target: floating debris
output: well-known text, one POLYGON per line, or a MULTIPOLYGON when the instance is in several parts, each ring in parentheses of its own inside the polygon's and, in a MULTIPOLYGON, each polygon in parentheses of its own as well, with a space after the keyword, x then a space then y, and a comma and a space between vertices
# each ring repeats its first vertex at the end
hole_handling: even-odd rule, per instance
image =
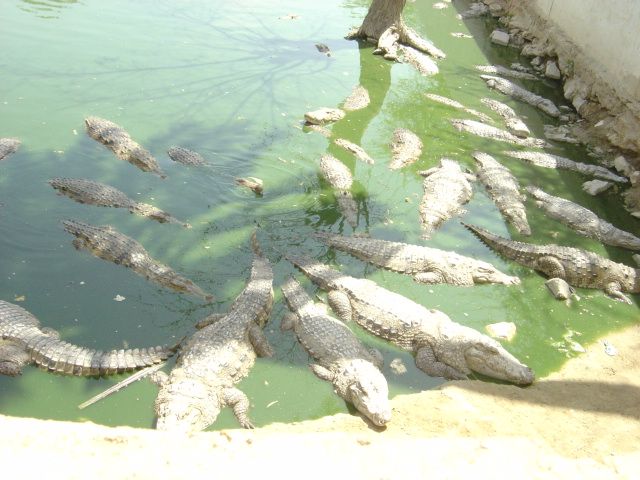
POLYGON ((516 333, 516 325, 512 322, 500 322, 492 324, 486 325, 485 328, 489 335, 493 337, 510 341, 515 337, 516 333))
POLYGON ((263 195, 263 182, 261 179, 254 177, 247 177, 245 178, 236 178, 235 181, 237 185, 246 187, 253 191, 256 195, 263 195))
POLYGON ((607 340, 603 340, 602 343, 603 344, 605 353, 610 356, 615 356, 619 353, 618 352, 617 348, 607 340))
POLYGON ((389 366, 393 373, 397 375, 402 375, 406 373, 407 369, 401 358, 396 358, 391 361, 389 366))
POLYGON ((326 44, 322 43, 316 43, 315 46, 317 50, 321 53, 325 54, 327 57, 331 57, 331 51, 329 47, 326 44))

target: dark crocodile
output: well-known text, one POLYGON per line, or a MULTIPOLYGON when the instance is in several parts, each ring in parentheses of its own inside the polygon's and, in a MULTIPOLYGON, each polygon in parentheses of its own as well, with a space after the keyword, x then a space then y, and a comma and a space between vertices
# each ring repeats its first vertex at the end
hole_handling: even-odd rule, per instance
POLYGON ((566 199, 550 195, 536 187, 530 186, 525 189, 536 199, 537 206, 541 208, 552 218, 567 226, 579 234, 599 241, 605 244, 626 248, 632 250, 640 250, 640 239, 631 233, 617 228, 610 223, 600 218, 592 211, 566 199))
POLYGON ((313 235, 326 244, 339 250, 344 251, 362 260, 383 268, 402 273, 411 274, 417 283, 434 284, 443 283, 462 286, 471 286, 477 284, 492 283, 508 285, 520 284, 519 278, 507 275, 499 271, 491 264, 452 252, 423 246, 363 237, 350 237, 318 232, 313 235))
POLYGON ((508 352, 496 341, 477 331, 454 322, 443 312, 433 309, 428 309, 403 296, 382 288, 371 280, 354 278, 341 273, 308 257, 287 255, 286 258, 302 271, 319 287, 328 292, 330 305, 340 318, 346 321, 352 320, 373 334, 389 341, 402 348, 414 353, 417 367, 429 375, 455 379, 464 379, 473 372, 523 385, 531 384, 534 379, 533 372, 508 352))
POLYGON ((167 151, 167 153, 172 160, 179 163, 189 166, 202 166, 207 164, 203 157, 198 153, 182 147, 176 146, 171 146, 167 151))
POLYGON ((152 258, 140 243, 108 226, 95 226, 72 220, 67 220, 62 223, 66 231, 77 237, 72 243, 76 249, 86 249, 94 255, 105 260, 131 268, 134 272, 159 285, 173 289, 181 293, 187 293, 201 297, 208 301, 212 300, 213 296, 204 291, 190 280, 180 275, 169 267, 152 258))
POLYGON ((42 328, 38 319, 22 307, 0 300, 0 374, 15 376, 22 373, 22 368, 28 364, 35 364, 42 368, 56 373, 80 376, 101 376, 115 374, 139 369, 156 364, 170 357, 175 353, 177 346, 171 347, 164 346, 106 351, 95 350, 82 347, 60 340, 57 332, 47 328, 42 328))
POLYGON ((617 263, 591 252, 571 247, 561 246, 553 244, 543 245, 538 245, 510 240, 499 236, 479 227, 464 224, 468 229, 485 244, 501 256, 543 273, 550 278, 559 278, 576 287, 600 289, 612 297, 631 304, 630 299, 621 292, 640 293, 640 271, 623 264, 617 263))
POLYGON ((84 179, 64 178, 58 177, 47 181, 51 186, 59 192, 80 203, 90 204, 105 207, 126 208, 132 213, 153 219, 161 223, 172 223, 181 225, 187 228, 191 228, 189 224, 180 221, 169 214, 151 205, 137 202, 131 199, 125 194, 119 190, 111 186, 90 180, 84 179))
POLYGON ((344 323, 328 315, 323 304, 315 304, 295 278, 289 278, 282 286, 284 297, 291 312, 283 318, 281 326, 283 330, 293 329, 299 341, 305 349, 317 362, 311 365, 312 371, 321 379, 332 383, 338 396, 350 403, 377 426, 384 426, 391 419, 391 409, 388 398, 388 384, 379 369, 382 363, 382 355, 378 352, 367 349, 344 323))
POLYGON ((165 176, 160 169, 157 161, 150 152, 131 139, 128 133, 120 126, 108 120, 92 116, 85 119, 86 129, 89 136, 107 147, 120 159, 128 162, 146 172, 152 172, 165 179, 165 176))
POLYGON ((20 140, 13 138, 0 138, 0 160, 4 159, 17 151, 21 144, 20 140))
POLYGON ((205 429, 214 422, 223 407, 230 406, 242 426, 246 428, 254 427, 248 418, 249 398, 234 385, 247 375, 254 364, 257 355, 271 357, 272 351, 262 330, 269 317, 273 302, 273 273, 269 262, 260 252, 254 234, 253 241, 255 253, 250 278, 245 288, 232 305, 228 313, 221 317, 214 314, 199 324, 204 326, 183 343, 175 366, 169 374, 157 375, 156 380, 160 388, 155 404, 158 429, 187 432, 192 432, 205 429))

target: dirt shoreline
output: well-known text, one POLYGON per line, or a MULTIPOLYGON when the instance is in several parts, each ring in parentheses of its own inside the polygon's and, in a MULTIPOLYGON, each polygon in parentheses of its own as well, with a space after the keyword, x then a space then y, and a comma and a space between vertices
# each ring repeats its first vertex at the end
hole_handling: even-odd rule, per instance
POLYGON ((341 414, 320 419, 289 424, 272 424, 254 431, 232 430, 199 433, 188 438, 151 430, 122 427, 111 428, 91 423, 62 422, 0 416, 0 458, 5 471, 39 472, 49 478, 153 478, 224 475, 228 478, 245 478, 253 473, 272 470, 281 476, 321 478, 338 473, 344 478, 424 478, 424 474, 436 472, 449 478, 468 478, 484 468, 492 472, 492 478, 557 478, 578 475, 582 478, 634 478, 640 465, 640 324, 604 337, 619 350, 615 356, 606 355, 601 339, 588 347, 586 353, 569 361, 561 370, 525 388, 474 381, 447 382, 438 389, 393 398, 393 422, 383 431, 377 431, 355 415, 341 414))

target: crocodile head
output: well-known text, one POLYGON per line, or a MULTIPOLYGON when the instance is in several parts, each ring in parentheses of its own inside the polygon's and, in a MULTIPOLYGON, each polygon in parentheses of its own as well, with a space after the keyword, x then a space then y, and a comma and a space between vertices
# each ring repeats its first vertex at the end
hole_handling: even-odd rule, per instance
POLYGON ((388 397, 388 385, 382 373, 370 362, 358 359, 351 359, 340 372, 341 379, 336 382, 343 385, 336 385, 337 391, 346 390, 344 398, 352 403, 358 411, 368 418, 375 426, 383 426, 391 420, 391 409, 388 397))
POLYGON ((183 379, 175 382, 168 381, 162 385, 155 403, 155 409, 157 418, 156 429, 161 430, 186 433, 191 433, 203 430, 213 424, 220 412, 220 401, 217 395, 200 382, 187 379, 183 379))
POLYGON ((473 269, 472 274, 474 283, 479 284, 484 284, 489 283, 494 284, 515 285, 520 284, 520 279, 517 277, 508 275, 498 270, 489 263, 482 263, 473 269))

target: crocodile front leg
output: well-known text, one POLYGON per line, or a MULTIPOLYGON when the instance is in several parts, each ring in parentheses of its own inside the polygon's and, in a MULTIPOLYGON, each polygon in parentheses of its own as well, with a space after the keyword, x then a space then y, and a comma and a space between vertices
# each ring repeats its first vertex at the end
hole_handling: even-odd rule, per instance
POLYGON ((467 375, 444 363, 437 360, 435 354, 430 346, 424 346, 417 349, 415 360, 416 366, 421 370, 431 376, 438 377, 443 377, 450 380, 462 380, 467 379, 467 375))
POLYGON ((22 368, 31 361, 30 355, 21 347, 13 343, 6 341, 0 341, 0 374, 10 376, 17 376, 22 374, 22 368))
POLYGON ((226 314, 220 313, 214 313, 209 315, 195 324, 195 328, 199 330, 204 328, 215 323, 226 316, 226 314))
POLYGON ((246 394, 234 387, 228 387, 223 392, 223 402, 228 406, 232 408, 234 414, 243 428, 251 429, 255 428, 248 417, 248 413, 250 402, 246 394))
POLYGON ((413 276, 414 280, 418 283, 429 284, 436 284, 443 283, 442 275, 437 272, 430 271, 432 272, 422 272, 418 273, 413 276))
POLYGON ((295 313, 288 311, 282 316, 280 327, 281 331, 293 330, 295 326, 298 321, 299 317, 295 313))
POLYGON ((329 381, 327 382, 332 382, 334 378, 334 374, 328 369, 318 364, 310 364, 310 368, 315 375, 322 380, 329 381))
POLYGON ((252 322, 251 323, 248 331, 250 343, 253 345, 254 350, 259 357, 271 357, 274 355, 274 351, 267 339, 262 328, 258 325, 252 322))
POLYGON ((327 296, 329 304, 338 317, 344 321, 347 322, 352 320, 352 310, 350 302, 348 295, 341 291, 337 290, 330 290, 327 296))
POLYGON ((604 291, 606 294, 616 299, 618 299, 628 304, 632 304, 632 302, 629 297, 628 297, 622 293, 620 284, 616 282, 611 282, 605 286, 604 291))

